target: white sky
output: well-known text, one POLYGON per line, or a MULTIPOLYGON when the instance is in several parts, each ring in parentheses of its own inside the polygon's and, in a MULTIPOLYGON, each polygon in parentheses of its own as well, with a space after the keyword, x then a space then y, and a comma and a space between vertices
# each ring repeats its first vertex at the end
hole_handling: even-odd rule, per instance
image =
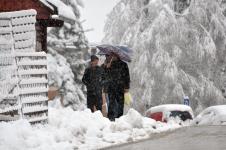
POLYGON ((85 6, 82 10, 81 8, 81 21, 84 20, 86 20, 87 21, 82 24, 84 29, 84 30, 93 28, 95 30, 87 32, 86 35, 90 43, 100 43, 104 35, 103 31, 106 18, 107 14, 109 14, 113 8, 117 3, 120 0, 83 0, 85 6))

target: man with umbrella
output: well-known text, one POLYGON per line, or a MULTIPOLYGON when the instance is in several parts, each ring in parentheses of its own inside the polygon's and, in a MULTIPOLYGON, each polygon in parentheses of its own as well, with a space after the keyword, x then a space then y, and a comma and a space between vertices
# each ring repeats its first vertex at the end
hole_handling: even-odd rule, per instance
POLYGON ((129 61, 130 57, 128 60, 125 56, 122 50, 118 47, 111 46, 107 46, 103 45, 102 47, 98 45, 98 49, 103 52, 105 53, 106 60, 104 65, 103 66, 105 74, 104 73, 105 86, 105 90, 108 94, 109 101, 108 112, 108 118, 111 120, 115 120, 115 118, 118 118, 123 115, 124 103, 124 93, 128 92, 130 87, 130 78, 129 69, 127 63, 123 61, 129 61))

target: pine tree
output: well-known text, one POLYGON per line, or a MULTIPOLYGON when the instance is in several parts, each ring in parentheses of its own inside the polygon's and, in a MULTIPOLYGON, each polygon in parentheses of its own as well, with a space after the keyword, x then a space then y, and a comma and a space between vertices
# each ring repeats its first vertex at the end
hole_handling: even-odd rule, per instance
MULTIPOLYGON (((48 51, 56 59, 60 59, 65 58, 70 67, 68 69, 70 68, 74 75, 69 77, 73 78, 73 82, 69 78, 71 86, 65 85, 69 81, 62 77, 64 82, 59 85, 58 85, 60 89, 64 89, 64 96, 65 94, 64 101, 64 105, 68 106, 72 105, 76 110, 78 108, 80 104, 84 103, 85 100, 82 89, 84 89, 81 80, 85 67, 84 54, 87 51, 88 47, 88 43, 84 34, 84 31, 81 24, 79 19, 80 17, 80 13, 78 7, 82 7, 83 5, 82 1, 76 0, 62 0, 68 7, 72 9, 76 17, 74 23, 72 24, 65 22, 62 28, 51 28, 48 32, 48 46, 52 48, 48 51), (76 104, 75 100, 76 99, 81 102, 76 104)), ((59 60, 55 60, 58 62, 57 65, 61 65, 59 64, 59 60)), ((53 82, 49 84, 54 84, 53 82)))

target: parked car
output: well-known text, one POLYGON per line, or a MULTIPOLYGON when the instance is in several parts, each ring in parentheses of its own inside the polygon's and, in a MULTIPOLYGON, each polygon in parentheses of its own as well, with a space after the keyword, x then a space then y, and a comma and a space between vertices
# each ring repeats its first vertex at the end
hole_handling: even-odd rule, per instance
POLYGON ((200 125, 226 125, 226 105, 215 105, 217 106, 212 106, 205 109, 193 120, 193 124, 200 125))
POLYGON ((152 118, 153 119, 157 121, 166 122, 168 122, 170 118, 175 118, 177 117, 181 119, 181 121, 192 120, 194 116, 193 113, 192 108, 188 106, 179 104, 164 104, 166 105, 161 105, 153 107, 146 111, 146 117, 152 118))

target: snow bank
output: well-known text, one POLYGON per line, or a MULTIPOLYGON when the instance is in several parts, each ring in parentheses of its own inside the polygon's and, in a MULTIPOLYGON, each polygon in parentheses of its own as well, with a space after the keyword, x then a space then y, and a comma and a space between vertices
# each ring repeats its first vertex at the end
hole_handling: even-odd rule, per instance
POLYGON ((58 109, 53 108, 49 108, 49 125, 42 125, 32 126, 25 120, 21 120, 13 122, 8 123, 0 122, 0 149, 15 150, 13 149, 22 150, 38 149, 40 150, 44 149, 53 150, 62 150, 85 149, 83 150, 92 149, 96 149, 112 145, 136 140, 150 137, 153 133, 157 133, 175 129, 176 128, 180 127, 179 125, 174 123, 168 124, 157 122, 149 118, 143 117, 136 111, 134 109, 130 109, 127 115, 123 116, 115 121, 116 122, 111 122, 106 118, 102 116, 101 112, 98 111, 94 113, 87 109, 83 111, 74 111, 70 108, 58 109))

